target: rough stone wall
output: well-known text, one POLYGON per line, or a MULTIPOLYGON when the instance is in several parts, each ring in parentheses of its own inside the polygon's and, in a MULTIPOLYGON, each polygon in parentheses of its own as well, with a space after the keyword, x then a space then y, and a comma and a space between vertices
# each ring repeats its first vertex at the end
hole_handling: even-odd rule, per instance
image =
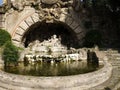
POLYGON ((10 11, 6 13, 5 25, 6 23, 5 27, 7 31, 8 29, 8 31, 12 36, 13 30, 14 32, 14 27, 16 27, 17 23, 18 25, 20 21, 24 19, 30 14, 34 13, 35 11, 33 8, 27 7, 21 12, 17 12, 19 11, 10 10, 10 11))
POLYGON ((4 15, 0 14, 0 28, 4 27, 3 26, 3 16, 4 15))
POLYGON ((3 9, 4 8, 0 7, 0 28, 4 28, 5 24, 4 26, 4 14, 3 9))

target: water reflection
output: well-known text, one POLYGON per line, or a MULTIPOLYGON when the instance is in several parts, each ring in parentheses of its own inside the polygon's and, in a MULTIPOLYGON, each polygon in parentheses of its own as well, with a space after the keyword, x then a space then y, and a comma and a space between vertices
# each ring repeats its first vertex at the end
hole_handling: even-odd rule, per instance
POLYGON ((72 61, 70 62, 60 62, 56 63, 40 62, 35 62, 30 64, 22 62, 19 62, 18 66, 14 67, 5 67, 5 71, 11 73, 25 75, 40 76, 62 76, 73 75, 86 73, 94 71, 99 68, 92 67, 94 66, 91 65, 93 64, 89 64, 89 66, 86 61, 72 61))

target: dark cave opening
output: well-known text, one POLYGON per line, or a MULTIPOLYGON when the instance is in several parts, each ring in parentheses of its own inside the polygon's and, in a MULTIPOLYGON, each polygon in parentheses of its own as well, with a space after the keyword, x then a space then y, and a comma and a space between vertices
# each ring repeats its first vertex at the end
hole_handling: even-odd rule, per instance
POLYGON ((28 47, 28 45, 32 42, 36 40, 40 40, 38 41, 43 42, 45 40, 47 40, 51 38, 51 36, 56 35, 58 39, 60 36, 61 40, 61 44, 62 44, 68 47, 68 49, 71 47, 75 48, 79 48, 78 40, 76 36, 76 34, 69 26, 64 23, 58 22, 54 23, 38 22, 34 24, 28 28, 28 29, 24 34, 23 38, 22 39, 23 44, 24 42, 24 47, 28 47))

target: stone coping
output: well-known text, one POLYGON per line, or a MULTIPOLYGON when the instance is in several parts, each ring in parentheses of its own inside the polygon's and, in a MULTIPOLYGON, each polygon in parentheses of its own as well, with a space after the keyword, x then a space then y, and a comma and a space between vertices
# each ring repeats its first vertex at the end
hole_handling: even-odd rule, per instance
POLYGON ((23 90, 23 88, 27 88, 27 90, 30 90, 34 88, 34 90, 38 90, 42 89, 43 90, 43 89, 48 90, 46 89, 53 90, 79 90, 88 89, 92 87, 96 86, 104 82, 110 78, 111 76, 112 71, 112 67, 110 63, 109 64, 107 60, 104 60, 104 67, 96 71, 89 73, 76 75, 68 76, 49 77, 42 77, 26 76, 13 74, 7 73, 1 70, 0 71, 0 82, 5 83, 3 84, 7 84, 3 86, 6 87, 8 87, 8 85, 10 89, 17 90, 15 89, 19 90, 23 90))

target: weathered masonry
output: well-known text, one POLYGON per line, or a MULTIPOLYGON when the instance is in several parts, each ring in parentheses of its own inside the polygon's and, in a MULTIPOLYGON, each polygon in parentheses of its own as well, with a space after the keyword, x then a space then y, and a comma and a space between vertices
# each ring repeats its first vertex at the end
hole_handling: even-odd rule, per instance
POLYGON ((44 33, 46 32, 50 32, 51 36, 53 34, 57 34, 58 31, 55 30, 61 27, 61 32, 57 35, 62 35, 62 33, 66 33, 66 36, 71 36, 70 40, 71 39, 74 38, 75 41, 79 43, 79 45, 82 45, 83 39, 85 35, 85 29, 83 29, 83 27, 81 23, 79 14, 76 12, 79 8, 79 4, 80 0, 11 0, 7 0, 7 3, 4 5, 0 7, 0 28, 4 28, 6 30, 10 33, 12 37, 12 41, 18 46, 23 47, 25 43, 29 43, 31 41, 35 39, 37 39, 37 37, 35 38, 33 37, 37 35, 33 35, 29 36, 30 34, 30 32, 34 34, 39 34, 41 33, 45 35, 43 36, 48 35, 49 37, 49 33, 44 33), (52 30, 45 30, 43 29, 47 27, 51 29, 52 30), (54 29, 49 27, 51 27, 51 26, 56 28, 53 30, 54 29), (29 38, 34 38, 32 39, 26 40, 29 38), (66 30, 68 32, 63 32, 66 30), (34 33, 35 32, 37 33, 34 33))

